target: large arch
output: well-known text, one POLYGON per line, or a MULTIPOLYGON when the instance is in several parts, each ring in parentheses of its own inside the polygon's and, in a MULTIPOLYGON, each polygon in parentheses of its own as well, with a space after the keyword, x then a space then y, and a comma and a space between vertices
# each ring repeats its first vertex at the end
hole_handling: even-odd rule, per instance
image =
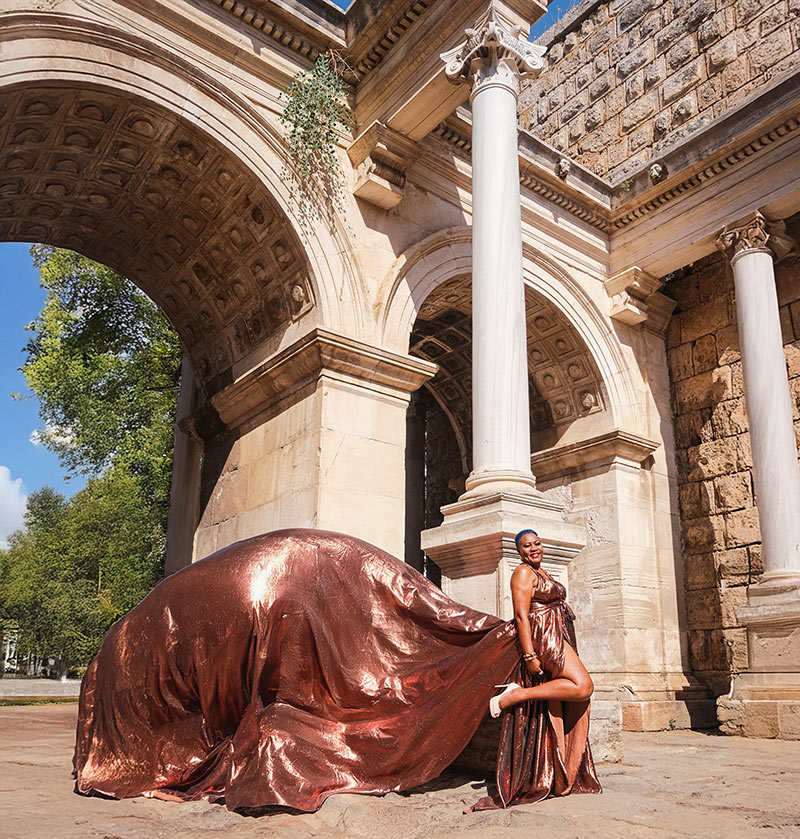
POLYGON ((130 277, 163 308, 181 334, 194 368, 208 391, 215 391, 303 331, 318 325, 356 336, 363 335, 364 307, 357 280, 358 272, 343 230, 305 226, 286 188, 283 135, 262 113, 204 71, 154 42, 106 24, 51 12, 36 14, 36 27, 27 13, 6 13, 0 38, 0 239, 38 241, 79 250, 130 277))

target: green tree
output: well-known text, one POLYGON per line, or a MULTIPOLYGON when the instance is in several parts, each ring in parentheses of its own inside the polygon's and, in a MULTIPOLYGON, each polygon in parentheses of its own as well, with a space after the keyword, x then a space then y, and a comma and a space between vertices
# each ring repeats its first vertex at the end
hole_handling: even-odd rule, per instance
POLYGON ((87 486, 68 501, 49 488, 30 494, 24 530, 12 535, 8 551, 0 553, 0 621, 13 621, 20 627, 20 647, 76 664, 89 663, 109 625, 135 605, 158 579, 163 569, 174 421, 181 355, 179 339, 155 305, 129 281, 107 268, 73 252, 36 245, 31 249, 47 294, 40 316, 28 327, 32 334, 22 369, 31 390, 38 397, 45 430, 39 434, 41 443, 58 454, 67 470, 90 475, 87 486))
POLYGON ((168 502, 173 426, 182 351, 178 337, 158 308, 132 283, 111 270, 76 253, 35 244, 31 250, 47 295, 40 315, 28 328, 34 334, 26 348, 27 359, 22 369, 29 387, 39 399, 41 416, 46 424, 40 442, 57 453, 68 471, 99 474, 112 463, 125 465, 142 483, 165 512, 168 502))

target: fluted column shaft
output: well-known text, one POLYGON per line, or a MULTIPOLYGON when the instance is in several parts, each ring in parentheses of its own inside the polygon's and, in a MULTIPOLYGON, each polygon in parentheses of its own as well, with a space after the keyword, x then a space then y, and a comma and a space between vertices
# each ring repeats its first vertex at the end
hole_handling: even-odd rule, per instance
POLYGON ((780 323, 773 261, 791 249, 791 242, 784 236, 782 223, 769 223, 760 213, 755 213, 743 226, 724 230, 717 244, 727 252, 731 262, 734 278, 739 339, 742 360, 745 398, 753 459, 753 472, 761 531, 765 583, 771 578, 800 575, 800 472, 793 426, 792 409, 780 323))
POLYGON ((542 51, 521 38, 519 30, 511 30, 492 14, 477 29, 467 31, 468 39, 462 46, 442 56, 447 63, 447 73, 453 82, 469 81, 472 89, 473 264, 472 291, 473 345, 472 350, 473 470, 466 483, 469 494, 502 489, 529 492, 536 486, 530 468, 530 437, 525 303, 522 273, 522 238, 518 157, 517 98, 520 75, 540 70, 542 51))
POLYGON ((473 343, 472 352, 473 376, 473 471, 470 482, 474 485, 485 473, 514 472, 530 476, 530 443, 525 308, 522 272, 522 245, 517 140, 515 70, 486 62, 472 96, 473 120, 473 262, 472 285, 473 343))

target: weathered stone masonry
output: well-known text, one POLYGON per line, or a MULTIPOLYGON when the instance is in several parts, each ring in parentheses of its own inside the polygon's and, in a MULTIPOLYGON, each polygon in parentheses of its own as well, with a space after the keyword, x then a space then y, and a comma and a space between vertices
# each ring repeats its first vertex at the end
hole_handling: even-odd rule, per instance
POLYGON ((800 66, 800 0, 616 0, 600 2, 584 1, 538 40, 548 48, 549 67, 520 97, 520 119, 525 128, 595 173, 619 183, 646 161, 655 159, 691 134, 742 103, 750 94, 800 66))
MULTIPOLYGON (((743 392, 732 274, 727 260, 720 254, 707 257, 669 278, 664 291, 678 302, 667 335, 668 358, 673 406, 690 654, 693 671, 716 696, 728 692, 731 673, 747 667, 746 630, 737 622, 736 609, 746 603, 746 588, 762 571, 759 525, 751 472, 752 464, 743 392)), ((792 397, 796 435, 800 441, 800 262, 789 259, 775 266, 782 328, 792 397)), ((796 217, 788 227, 796 237, 800 221, 796 217)))

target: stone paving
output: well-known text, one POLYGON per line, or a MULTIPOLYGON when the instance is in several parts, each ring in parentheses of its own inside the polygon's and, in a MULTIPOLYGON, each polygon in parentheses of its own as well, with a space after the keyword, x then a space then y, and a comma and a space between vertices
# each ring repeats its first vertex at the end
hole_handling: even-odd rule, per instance
POLYGON ((736 839, 800 837, 800 742, 743 739, 689 731, 624 734, 625 761, 598 767, 605 792, 600 796, 575 796, 507 810, 462 815, 463 808, 485 792, 485 780, 451 773, 413 792, 380 797, 340 795, 330 797, 317 814, 297 814, 278 809, 255 817, 231 813, 222 806, 200 802, 181 804, 139 798, 121 801, 79 797, 72 792, 71 757, 76 708, 73 704, 0 708, 0 832, 5 839, 147 839, 216 839, 334 837, 345 839, 485 839, 544 837, 548 839, 671 839, 689 837, 736 839))

